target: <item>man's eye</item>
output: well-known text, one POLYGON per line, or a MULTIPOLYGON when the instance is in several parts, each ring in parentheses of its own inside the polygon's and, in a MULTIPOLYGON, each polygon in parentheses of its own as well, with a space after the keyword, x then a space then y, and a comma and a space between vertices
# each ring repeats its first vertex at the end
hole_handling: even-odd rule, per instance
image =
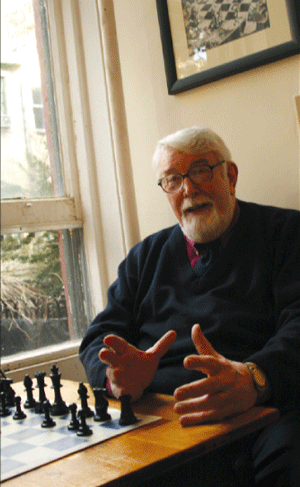
POLYGON ((174 174, 175 175, 170 175, 164 179, 167 181, 167 184, 173 186, 171 185, 177 184, 178 184, 178 183, 181 179, 182 178, 178 175, 174 174))
POLYGON ((209 167, 205 166, 201 167, 194 168, 192 169, 194 170, 190 171, 190 175, 196 177, 203 174, 209 173, 210 171, 209 167))

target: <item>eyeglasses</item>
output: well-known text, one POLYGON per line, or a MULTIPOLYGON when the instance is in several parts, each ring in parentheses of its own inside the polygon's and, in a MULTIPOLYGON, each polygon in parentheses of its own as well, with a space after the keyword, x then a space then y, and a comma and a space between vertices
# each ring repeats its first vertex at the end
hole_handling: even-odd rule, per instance
POLYGON ((194 185, 200 185, 213 179, 213 169, 225 162, 225 160, 223 160, 212 166, 207 164, 197 166, 190 168, 186 174, 174 173, 162 178, 158 181, 158 185, 167 193, 175 193, 179 191, 183 188, 185 178, 188 177, 194 185))

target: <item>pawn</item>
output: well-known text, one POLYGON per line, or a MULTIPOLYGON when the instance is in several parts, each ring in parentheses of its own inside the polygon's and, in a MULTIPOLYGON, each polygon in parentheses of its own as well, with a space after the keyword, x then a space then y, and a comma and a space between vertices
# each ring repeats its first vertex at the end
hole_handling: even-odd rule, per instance
POLYGON ((89 436, 93 434, 93 432, 86 423, 86 418, 85 414, 83 410, 79 410, 78 414, 80 421, 79 427, 77 432, 77 436, 89 436))
POLYGON ((16 410, 14 416, 13 414, 13 419, 15 420, 19 420, 24 419, 28 416, 22 411, 21 406, 21 398, 20 396, 16 396, 15 398, 15 402, 16 410))
POLYGON ((90 409, 87 403, 88 396, 87 391, 88 393, 86 386, 82 383, 84 382, 80 382, 79 385, 78 393, 80 397, 81 401, 81 409, 84 413, 85 417, 92 417, 94 416, 94 412, 90 409))
POLYGON ((106 388, 93 388, 93 390, 95 398, 95 409, 96 413, 94 417, 94 421, 98 422, 111 420, 111 416, 107 411, 109 403, 107 399, 104 396, 105 391, 106 393, 106 388))
POLYGON ((69 409, 71 413, 71 420, 68 426, 68 430, 73 431, 77 431, 79 427, 79 421, 76 415, 77 407, 78 406, 74 403, 69 406, 69 409))
POLYGON ((45 416, 45 417, 41 425, 42 428, 48 428, 53 427, 56 425, 55 421, 51 418, 50 413, 50 404, 48 400, 47 400, 43 402, 43 408, 45 416))
POLYGON ((119 425, 124 426, 132 425, 138 422, 138 420, 135 416, 132 409, 131 402, 131 396, 127 394, 125 394, 120 396, 121 406, 121 413, 119 421, 119 425))

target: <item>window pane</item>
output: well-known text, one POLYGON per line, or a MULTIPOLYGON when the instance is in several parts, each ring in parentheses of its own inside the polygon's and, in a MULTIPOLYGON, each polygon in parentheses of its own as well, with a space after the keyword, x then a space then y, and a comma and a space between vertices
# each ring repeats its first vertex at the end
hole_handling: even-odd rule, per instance
POLYGON ((52 86, 50 61, 47 49, 47 26, 45 18, 40 17, 39 13, 43 6, 43 2, 28 0, 1 0, 1 91, 5 91, 5 113, 6 119, 1 120, 1 150, 2 158, 1 185, 2 199, 7 199, 23 197, 34 198, 54 196, 60 196, 64 194, 57 133, 56 126, 55 107, 52 86))
POLYGON ((1 302, 1 353, 3 357, 81 338, 86 328, 89 318, 89 303, 83 277, 85 265, 79 243, 81 239, 80 230, 66 231, 65 230, 5 235, 2 239, 1 302), (70 282, 74 280, 74 273, 70 272, 71 267, 78 273, 80 286, 69 286, 68 293, 67 273, 70 282), (64 248, 71 249, 72 262, 69 255, 66 263, 64 248))

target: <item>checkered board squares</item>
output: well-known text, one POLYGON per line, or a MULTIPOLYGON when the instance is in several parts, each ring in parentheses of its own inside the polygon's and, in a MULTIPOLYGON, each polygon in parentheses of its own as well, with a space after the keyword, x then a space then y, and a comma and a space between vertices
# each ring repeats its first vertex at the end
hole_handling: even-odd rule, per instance
POLYGON ((41 426, 44 416, 40 414, 36 414, 33 410, 23 410, 27 416, 24 420, 13 420, 13 413, 9 416, 1 418, 1 480, 3 481, 31 470, 73 453, 127 432, 158 420, 161 418, 155 416, 135 415, 139 421, 135 424, 130 426, 119 426, 120 410, 108 408, 108 411, 112 418, 111 421, 98 423, 94 422, 93 418, 87 418, 86 422, 92 430, 93 434, 87 437, 78 437, 76 433, 67 429, 72 415, 57 417, 52 417, 57 424, 51 428, 42 428, 41 426))

